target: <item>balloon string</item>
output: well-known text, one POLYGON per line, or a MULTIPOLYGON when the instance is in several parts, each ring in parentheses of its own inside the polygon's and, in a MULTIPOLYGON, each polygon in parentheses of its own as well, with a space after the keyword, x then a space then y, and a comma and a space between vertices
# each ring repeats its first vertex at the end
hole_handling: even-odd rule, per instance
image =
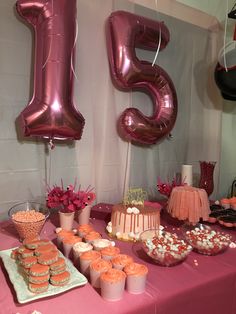
MULTIPOLYGON (((131 147, 131 143, 129 140, 128 142, 126 156, 125 173, 124 179, 123 194, 123 199, 124 199, 128 190, 129 186, 129 176, 128 176, 130 168, 129 169, 130 165, 131 147)), ((132 105, 132 90, 129 94, 129 109, 132 105)))
POLYGON ((224 51, 223 55, 224 63, 224 67, 227 73, 228 71, 226 60, 226 36, 227 30, 228 14, 228 0, 226 2, 226 11, 225 20, 224 35, 224 51))
POLYGON ((152 67, 153 67, 155 63, 159 53, 161 42, 161 26, 159 29, 159 40, 158 45, 154 59, 152 63, 152 67))
POLYGON ((77 40, 78 34, 78 22, 76 18, 76 31, 75 38, 72 50, 71 57, 71 67, 73 74, 76 79, 77 80, 78 80, 77 76, 75 72, 73 61, 73 52, 75 48, 77 40))
POLYGON ((55 144, 53 143, 53 139, 51 138, 49 142, 49 146, 52 151, 55 147, 55 144))
POLYGON ((49 168, 48 181, 49 187, 51 184, 51 164, 52 166, 51 159, 52 149, 50 149, 49 152, 49 168))
MULTIPOLYGON (((159 39, 157 48, 154 59, 152 63, 152 67, 153 67, 155 63, 158 56, 161 44, 161 25, 159 28, 159 39)), ((156 12, 157 14, 157 0, 155 0, 156 12)))
POLYGON ((48 180, 47 184, 49 187, 51 183, 51 179, 52 165, 52 151, 54 147, 54 143, 53 143, 52 139, 50 139, 49 144, 49 160, 48 175, 48 180))

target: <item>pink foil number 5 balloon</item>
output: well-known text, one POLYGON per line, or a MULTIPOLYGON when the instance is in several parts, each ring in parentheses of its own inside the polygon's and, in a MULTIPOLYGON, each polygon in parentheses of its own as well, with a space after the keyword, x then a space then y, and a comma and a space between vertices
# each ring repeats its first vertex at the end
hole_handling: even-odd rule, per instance
POLYGON ((22 128, 25 136, 35 136, 53 139, 73 139, 77 140, 81 138, 84 124, 84 118, 74 107, 72 98, 73 92, 73 75, 72 66, 74 59, 74 53, 76 37, 76 0, 40 0, 36 1, 24 0, 18 0, 16 4, 17 11, 27 22, 33 26, 35 35, 35 53, 34 76, 34 87, 33 96, 30 102, 19 116, 22 128))
POLYGON ((174 86, 168 74, 160 67, 156 65, 152 67, 151 63, 145 61, 141 61, 136 57, 135 48, 137 47, 148 50, 156 50, 160 33, 161 35, 161 44, 160 49, 165 48, 169 41, 169 32, 166 26, 162 23, 124 11, 117 11, 112 13, 108 19, 106 26, 107 48, 111 74, 114 83, 116 87, 124 91, 136 90, 146 92, 151 98, 154 106, 153 115, 149 117, 146 116, 136 108, 127 108, 121 115, 118 121, 118 133, 125 139, 134 143, 149 145, 154 144, 169 134, 175 123, 177 114, 177 98, 174 86))

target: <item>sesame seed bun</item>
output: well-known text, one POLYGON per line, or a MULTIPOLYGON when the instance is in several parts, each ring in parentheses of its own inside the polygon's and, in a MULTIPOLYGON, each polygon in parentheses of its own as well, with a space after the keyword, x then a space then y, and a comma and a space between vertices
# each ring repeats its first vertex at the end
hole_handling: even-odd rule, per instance
POLYGON ((17 249, 13 249, 11 252, 11 258, 17 260, 18 259, 18 255, 20 254, 18 251, 18 247, 17 249))
POLYGON ((34 265, 30 268, 29 273, 32 276, 43 276, 49 274, 49 266, 45 265, 42 265, 37 263, 37 264, 34 265))
POLYGON ((26 268, 28 268, 32 266, 37 263, 37 257, 33 256, 28 256, 30 257, 27 257, 23 259, 21 259, 21 265, 22 265, 26 268))
POLYGON ((22 258, 31 257, 29 256, 34 256, 34 251, 29 249, 25 248, 26 249, 22 251, 21 254, 22 258))
POLYGON ((45 253, 57 250, 57 249, 54 244, 50 243, 43 245, 41 245, 34 251, 36 256, 40 256, 45 253))
POLYGON ((50 281, 49 280, 49 273, 48 275, 40 276, 30 276, 28 277, 28 281, 31 283, 38 284, 46 282, 50 281))
POLYGON ((66 269, 66 265, 62 266, 62 267, 55 270, 50 270, 50 275, 52 276, 57 275, 63 273, 66 269))
POLYGON ((50 277, 50 283, 53 285, 57 286, 61 286, 67 284, 70 278, 70 273, 68 271, 64 271, 63 273, 56 275, 50 277))
POLYGON ((39 256, 38 259, 38 263, 44 265, 50 265, 54 263, 58 260, 58 251, 51 251, 53 252, 48 252, 39 256))
POLYGON ((38 284, 30 283, 29 281, 28 287, 31 292, 36 293, 40 293, 44 292, 48 290, 49 283, 47 282, 42 283, 38 284))
POLYGON ((61 268, 65 266, 65 259, 61 257, 59 257, 57 261, 54 263, 50 265, 50 270, 56 270, 61 268))

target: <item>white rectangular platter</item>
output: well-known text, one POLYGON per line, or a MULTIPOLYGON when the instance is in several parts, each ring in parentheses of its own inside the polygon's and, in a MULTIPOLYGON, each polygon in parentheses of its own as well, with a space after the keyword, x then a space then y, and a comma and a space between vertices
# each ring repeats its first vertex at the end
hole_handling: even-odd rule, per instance
POLYGON ((48 291, 38 294, 31 293, 28 289, 27 284, 22 276, 18 271, 18 266, 15 260, 10 257, 11 253, 14 248, 11 249, 0 251, 0 256, 2 259, 5 267, 7 271, 11 282, 15 290, 17 297, 18 303, 26 303, 35 300, 47 297, 56 295, 62 293, 71 289, 77 287, 84 285, 88 282, 86 277, 79 272, 74 266, 71 261, 66 258, 60 253, 61 256, 65 258, 67 269, 70 273, 70 279, 69 283, 64 286, 59 286, 61 287, 49 285, 48 291))

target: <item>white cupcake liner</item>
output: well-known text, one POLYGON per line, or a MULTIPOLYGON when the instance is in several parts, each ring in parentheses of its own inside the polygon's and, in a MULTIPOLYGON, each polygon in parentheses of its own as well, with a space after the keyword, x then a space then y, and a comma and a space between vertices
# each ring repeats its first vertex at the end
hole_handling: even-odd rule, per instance
POLYGON ((60 250, 62 247, 62 241, 63 237, 57 236, 57 246, 60 250))
POLYGON ((62 241, 63 252, 65 257, 70 258, 71 258, 72 250, 73 245, 71 244, 63 243, 62 241))
POLYGON ((89 278, 90 272, 90 265, 93 260, 88 259, 90 260, 82 259, 80 257, 79 262, 80 268, 80 272, 86 276, 88 278, 89 278))
POLYGON ((125 285, 125 278, 115 283, 113 282, 104 281, 102 280, 100 281, 101 285, 101 294, 102 298, 108 301, 117 301, 122 299, 124 291, 125 285))
POLYGON ((91 268, 90 269, 90 281, 91 285, 95 288, 101 288, 100 276, 102 272, 99 272, 91 268))
POLYGON ((147 274, 143 275, 127 275, 126 284, 126 289, 129 293, 136 294, 140 294, 144 292, 145 290, 147 274))

